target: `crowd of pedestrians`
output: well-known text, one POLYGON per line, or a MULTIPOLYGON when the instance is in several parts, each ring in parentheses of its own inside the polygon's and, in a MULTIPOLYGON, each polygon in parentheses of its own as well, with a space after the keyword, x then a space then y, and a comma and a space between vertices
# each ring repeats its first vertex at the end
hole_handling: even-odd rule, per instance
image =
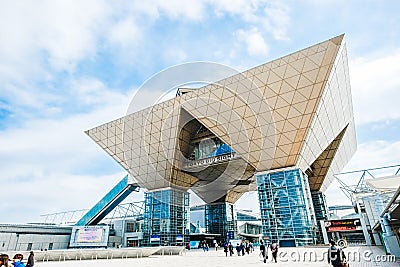
MULTIPOLYGON (((254 249, 253 243, 252 243, 248 241, 244 241, 246 242, 242 242, 234 244, 230 242, 228 242, 224 243, 223 248, 224 246, 224 252, 226 256, 231 256, 235 254, 235 250, 238 256, 243 256, 251 253, 255 250, 254 249)), ((277 262, 278 260, 278 252, 279 246, 276 242, 272 242, 272 244, 266 244, 265 245, 263 241, 260 241, 260 256, 264 262, 265 264, 268 258, 268 250, 271 250, 272 260, 272 261, 277 262)))
POLYGON ((238 256, 243 256, 247 253, 248 254, 252 253, 254 250, 253 244, 251 242, 247 241, 246 242, 242 242, 238 243, 234 246, 231 242, 225 242, 224 245, 224 251, 226 256, 228 256, 228 252, 230 256, 234 255, 234 251, 235 249, 238 256))
MULTIPOLYGON (((328 251, 328 263, 335 267, 340 267, 349 266, 343 249, 336 245, 336 243, 334 240, 330 240, 330 247, 328 251)), ((248 241, 237 243, 235 245, 230 242, 226 242, 223 246, 226 257, 234 255, 236 249, 236 254, 239 256, 243 256, 247 253, 248 254, 253 252, 254 248, 252 243, 248 241)), ((270 249, 272 258, 271 261, 277 263, 278 259, 278 254, 279 246, 275 240, 271 243, 264 243, 261 239, 260 244, 260 254, 259 254, 265 264, 270 256, 268 252, 270 249)))
POLYGON ((15 254, 12 260, 8 257, 10 256, 6 254, 0 254, 0 267, 30 267, 34 266, 34 255, 33 251, 31 251, 28 257, 26 264, 23 261, 23 255, 19 253, 15 254))

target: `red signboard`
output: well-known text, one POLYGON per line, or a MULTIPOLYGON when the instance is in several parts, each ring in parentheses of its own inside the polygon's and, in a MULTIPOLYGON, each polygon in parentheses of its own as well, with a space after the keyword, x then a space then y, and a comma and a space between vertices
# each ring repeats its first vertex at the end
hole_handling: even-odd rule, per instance
POLYGON ((333 220, 327 221, 325 222, 325 226, 328 232, 348 231, 351 231, 362 230, 361 223, 359 219, 347 219, 345 220, 333 220))
POLYGON ((328 227, 327 230, 329 232, 346 231, 352 231, 357 230, 357 227, 355 226, 339 226, 337 227, 328 227))

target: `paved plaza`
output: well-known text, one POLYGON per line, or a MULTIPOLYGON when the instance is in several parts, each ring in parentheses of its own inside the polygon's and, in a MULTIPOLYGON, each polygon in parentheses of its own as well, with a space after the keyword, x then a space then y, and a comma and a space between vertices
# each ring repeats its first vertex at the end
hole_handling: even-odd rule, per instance
MULTIPOLYGON (((262 262, 262 260, 259 256, 259 249, 249 255, 241 256, 234 255, 231 257, 226 257, 222 249, 217 251, 213 250, 206 252, 199 250, 193 250, 184 252, 181 256, 152 256, 147 258, 127 259, 96 260, 96 266, 116 266, 123 267, 138 266, 145 267, 160 266, 167 267, 172 266, 199 267, 251 266, 261 266, 265 265, 284 266, 330 266, 326 260, 326 254, 327 248, 310 248, 280 248, 280 258, 278 263, 271 262, 271 254, 266 264, 262 262)), ((375 266, 400 266, 400 261, 393 262, 393 260, 389 259, 380 248, 374 247, 351 247, 344 250, 351 257, 350 266, 360 267, 375 266)), ((77 266, 77 261, 66 261, 64 262, 37 262, 36 266, 59 266, 57 267, 77 266)), ((95 263, 91 260, 83 261, 79 261, 79 266, 91 266, 95 263)))

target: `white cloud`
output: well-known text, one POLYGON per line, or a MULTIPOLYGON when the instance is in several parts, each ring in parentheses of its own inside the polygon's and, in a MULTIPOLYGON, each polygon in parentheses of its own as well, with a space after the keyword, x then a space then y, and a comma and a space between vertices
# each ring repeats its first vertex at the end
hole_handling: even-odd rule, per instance
POLYGON ((57 212, 91 208, 99 200, 120 180, 124 177, 124 173, 118 172, 108 175, 81 175, 67 174, 63 172, 53 172, 49 173, 33 173, 30 180, 23 180, 17 183, 9 183, 10 192, 14 194, 18 194, 19 197, 12 197, 7 201, 0 202, 0 209, 8 214, 7 216, 2 218, 1 223, 17 223, 36 222, 40 220, 39 215, 57 212))
POLYGON ((0 64, 0 82, 2 86, 0 97, 11 103, 13 113, 24 113, 27 108, 31 108, 49 113, 57 111, 57 107, 51 107, 60 103, 64 97, 59 87, 55 88, 60 82, 58 74, 65 71, 69 73, 73 72, 80 61, 95 56, 98 46, 98 40, 100 39, 111 14, 110 10, 103 1, 87 1, 77 4, 70 1, 28 1, 23 3, 11 2, 4 4, 0 10, 0 64))
POLYGON ((260 31, 256 28, 252 28, 252 29, 247 31, 243 30, 239 30, 236 32, 237 38, 240 41, 245 43, 247 50, 248 54, 252 56, 261 56, 266 57, 268 54, 269 49, 260 31))
POLYGON ((96 51, 97 40, 102 33, 108 19, 110 11, 105 3, 101 1, 90 1, 77 5, 70 1, 50 1, 42 3, 44 5, 34 5, 32 14, 40 15, 32 19, 39 20, 32 34, 37 34, 36 44, 50 54, 50 63, 57 69, 72 71, 76 63, 84 58, 93 57, 96 51), (47 16, 40 16, 43 12, 47 16))
POLYGON ((78 89, 82 97, 95 98, 102 104, 98 106, 89 113, 83 113, 61 119, 49 119, 37 118, 19 124, 14 127, 10 126, 1 132, 0 139, 0 160, 2 164, 0 171, 0 181, 14 192, 18 192, 20 197, 15 200, 12 196, 7 200, 0 202, 1 209, 8 214, 7 220, 11 222, 25 222, 39 214, 58 211, 88 208, 108 191, 117 181, 123 177, 123 170, 90 139, 83 131, 124 115, 129 99, 127 95, 109 91, 96 81, 82 82, 82 88, 78 89), (101 166, 105 161, 108 162, 107 167, 101 166), (104 175, 111 171, 110 175, 104 175))
POLYGON ((146 23, 154 21, 163 17, 173 20, 185 21, 190 21, 199 22, 205 19, 207 12, 206 5, 209 0, 186 0, 188 1, 172 0, 167 2, 162 0, 146 1, 141 1, 138 0, 134 1, 127 2, 121 1, 117 9, 116 7, 115 3, 112 7, 118 10, 117 13, 121 13, 132 14, 134 18, 142 18, 146 20, 146 23))
MULTIPOLYGON (((85 104, 88 108, 91 107, 104 105, 108 106, 112 103, 128 103, 129 99, 133 93, 133 90, 126 93, 121 93, 114 89, 107 88, 105 84, 100 80, 89 77, 83 77, 71 80, 69 83, 74 98, 81 104, 85 104)), ((125 107, 128 105, 120 104, 119 106, 125 107)))
POLYGON ((263 30, 265 34, 270 33, 272 37, 278 40, 283 40, 288 39, 287 32, 290 22, 290 7, 281 1, 272 0, 274 1, 244 0, 235 1, 223 0, 217 0, 215 1, 209 1, 212 3, 212 7, 217 16, 221 17, 227 14, 240 17, 248 26, 255 27, 263 30))
POLYGON ((139 44, 143 34, 140 28, 134 20, 130 17, 118 22, 111 28, 110 27, 109 37, 108 37, 111 42, 114 43, 123 48, 129 48, 129 50, 132 50, 139 44))
POLYGON ((290 22, 290 15, 289 17, 290 10, 288 6, 281 1, 270 1, 270 5, 264 9, 266 16, 266 21, 264 24, 273 35, 275 39, 280 40, 286 40, 290 38, 287 35, 287 30, 289 26, 290 22))
POLYGON ((187 60, 188 56, 184 50, 177 47, 172 47, 174 46, 167 48, 165 52, 163 53, 166 60, 167 61, 173 63, 181 63, 187 60))
POLYGON ((345 169, 346 171, 351 170, 355 170, 371 168, 393 165, 400 164, 400 141, 391 142, 378 140, 364 143, 358 145, 358 149, 357 151, 345 169))
MULTIPOLYGON (((17 2, 10 2, 3 6, 0 12, 0 66, 1 73, 0 80, 9 91, 16 90, 24 90, 35 82, 45 80, 49 82, 53 81, 57 72, 66 71, 70 73, 74 73, 78 64, 85 60, 96 60, 101 49, 106 49, 132 61, 138 53, 136 49, 143 39, 150 36, 145 36, 145 30, 150 29, 154 22, 162 17, 166 17, 173 20, 204 21, 216 13, 226 14, 234 16, 251 27, 260 29, 257 35, 253 34, 253 38, 264 39, 268 31, 276 38, 281 38, 286 32, 289 9, 276 2, 270 2, 266 4, 261 1, 213 1, 209 0, 199 1, 162 1, 150 2, 136 1, 129 3, 110 3, 106 1, 97 1, 91 0, 77 3, 73 1, 53 1, 47 0, 38 2, 27 2, 22 5, 17 2)), ((257 47, 252 46, 249 51, 265 53, 265 46, 257 47)), ((180 53, 179 58, 186 57, 180 53)))
POLYGON ((1 132, 0 141, 1 150, 0 155, 4 164, 1 170, 1 175, 2 179, 10 179, 14 176, 22 176, 34 172, 39 172, 44 173, 51 170, 70 172, 74 173, 78 166, 85 167, 83 161, 90 160, 97 157, 99 149, 95 146, 91 140, 85 135, 83 131, 104 122, 124 115, 124 110, 127 104, 122 105, 120 104, 110 105, 105 105, 101 108, 95 109, 92 113, 86 114, 80 114, 63 119, 41 119, 31 120, 21 124, 14 128, 9 128, 1 132))
POLYGON ((42 62, 38 59, 42 53, 47 54, 50 64, 54 67, 63 70, 72 70, 77 62, 83 58, 94 55, 96 48, 96 40, 104 27, 103 23, 107 23, 107 16, 109 16, 109 9, 103 1, 86 1, 78 5, 70 1, 41 1, 39 2, 25 2, 21 4, 17 2, 10 2, 3 6, 0 12, 1 23, 0 30, 0 34, 2 41, 0 45, 0 52, 4 61, 11 63, 18 62, 16 63, 31 65, 32 68, 39 67, 42 62))
POLYGON ((199 21, 203 19, 204 13, 204 1, 190 0, 184 1, 176 0, 172 0, 168 1, 158 0, 157 5, 161 13, 165 13, 169 17, 175 19, 180 19, 182 18, 199 21))
MULTIPOLYGON (((0 98, 9 103, 12 112, 20 115, 31 109, 48 115, 61 112, 61 105, 69 100, 68 92, 62 83, 71 79, 68 75, 74 75, 77 65, 84 60, 93 60, 101 50, 108 46, 109 50, 119 54, 131 55, 142 37, 142 32, 133 17, 134 12, 127 14, 125 10, 116 5, 112 5, 104 1, 93 1, 89 0, 78 4, 73 1, 50 1, 28 2, 22 4, 15 2, 9 2, 0 9, 0 73, 0 82, 2 86, 0 93, 0 98), (67 76, 64 81, 62 77, 67 76)), ((103 90, 83 99, 88 104, 92 102, 99 102, 99 97, 113 97, 112 92, 103 90)), ((78 87, 88 86, 83 80, 83 84, 71 84, 78 87)))
POLYGON ((240 16, 247 20, 249 20, 253 19, 258 7, 260 6, 261 2, 262 1, 254 0, 239 0, 235 1, 223 0, 217 0, 213 1, 209 1, 213 7, 214 11, 217 16, 224 16, 227 12, 227 14, 236 15, 240 16))
POLYGON ((367 58, 360 58, 350 61, 350 74, 352 89, 355 117, 357 124, 373 122, 384 120, 400 118, 400 110, 398 107, 398 99, 400 99, 400 81, 399 77, 400 69, 400 49, 390 52, 384 55, 379 55, 379 57, 367 58))
MULTIPOLYGON (((242 0, 236 1, 231 1, 224 0, 220 1, 210 1, 211 7, 218 18, 230 17, 235 20, 239 20, 237 29, 234 33, 235 40, 229 49, 228 57, 233 59, 242 54, 242 44, 245 43, 248 55, 255 57, 259 56, 266 57, 269 52, 269 47, 268 43, 270 39, 280 40, 288 40, 288 30, 291 22, 289 6, 281 1, 260 1, 256 0, 246 1, 242 0), (246 25, 246 29, 240 28, 246 25)), ((230 64, 237 64, 235 61, 230 64)))

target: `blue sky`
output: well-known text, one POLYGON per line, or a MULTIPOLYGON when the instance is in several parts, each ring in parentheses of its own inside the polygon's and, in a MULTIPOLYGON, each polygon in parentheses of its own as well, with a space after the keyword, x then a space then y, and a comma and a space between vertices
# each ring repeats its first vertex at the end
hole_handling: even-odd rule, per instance
MULTIPOLYGON (((0 180, 3 192, 0 208, 8 217, 0 218, 0 222, 17 222, 38 221, 40 214, 90 207, 124 176, 124 171, 92 141, 82 131, 124 115, 135 90, 151 76, 167 67, 190 61, 209 61, 223 64, 242 70, 261 64, 338 35, 346 33, 358 143, 358 150, 345 170, 352 170, 396 164, 400 163, 400 109, 398 105, 400 97, 400 29, 400 18, 396 12, 400 9, 400 1, 333 1, 299 0, 285 1, 229 0, 179 1, 59 1, 0 1, 0 180)), ((333 185, 327 192, 329 204, 346 203, 344 196, 338 196, 337 186, 333 185)), ((238 206, 249 208, 257 206, 255 193, 239 200, 238 206)), ((155 92, 148 92, 150 99, 155 92)))

